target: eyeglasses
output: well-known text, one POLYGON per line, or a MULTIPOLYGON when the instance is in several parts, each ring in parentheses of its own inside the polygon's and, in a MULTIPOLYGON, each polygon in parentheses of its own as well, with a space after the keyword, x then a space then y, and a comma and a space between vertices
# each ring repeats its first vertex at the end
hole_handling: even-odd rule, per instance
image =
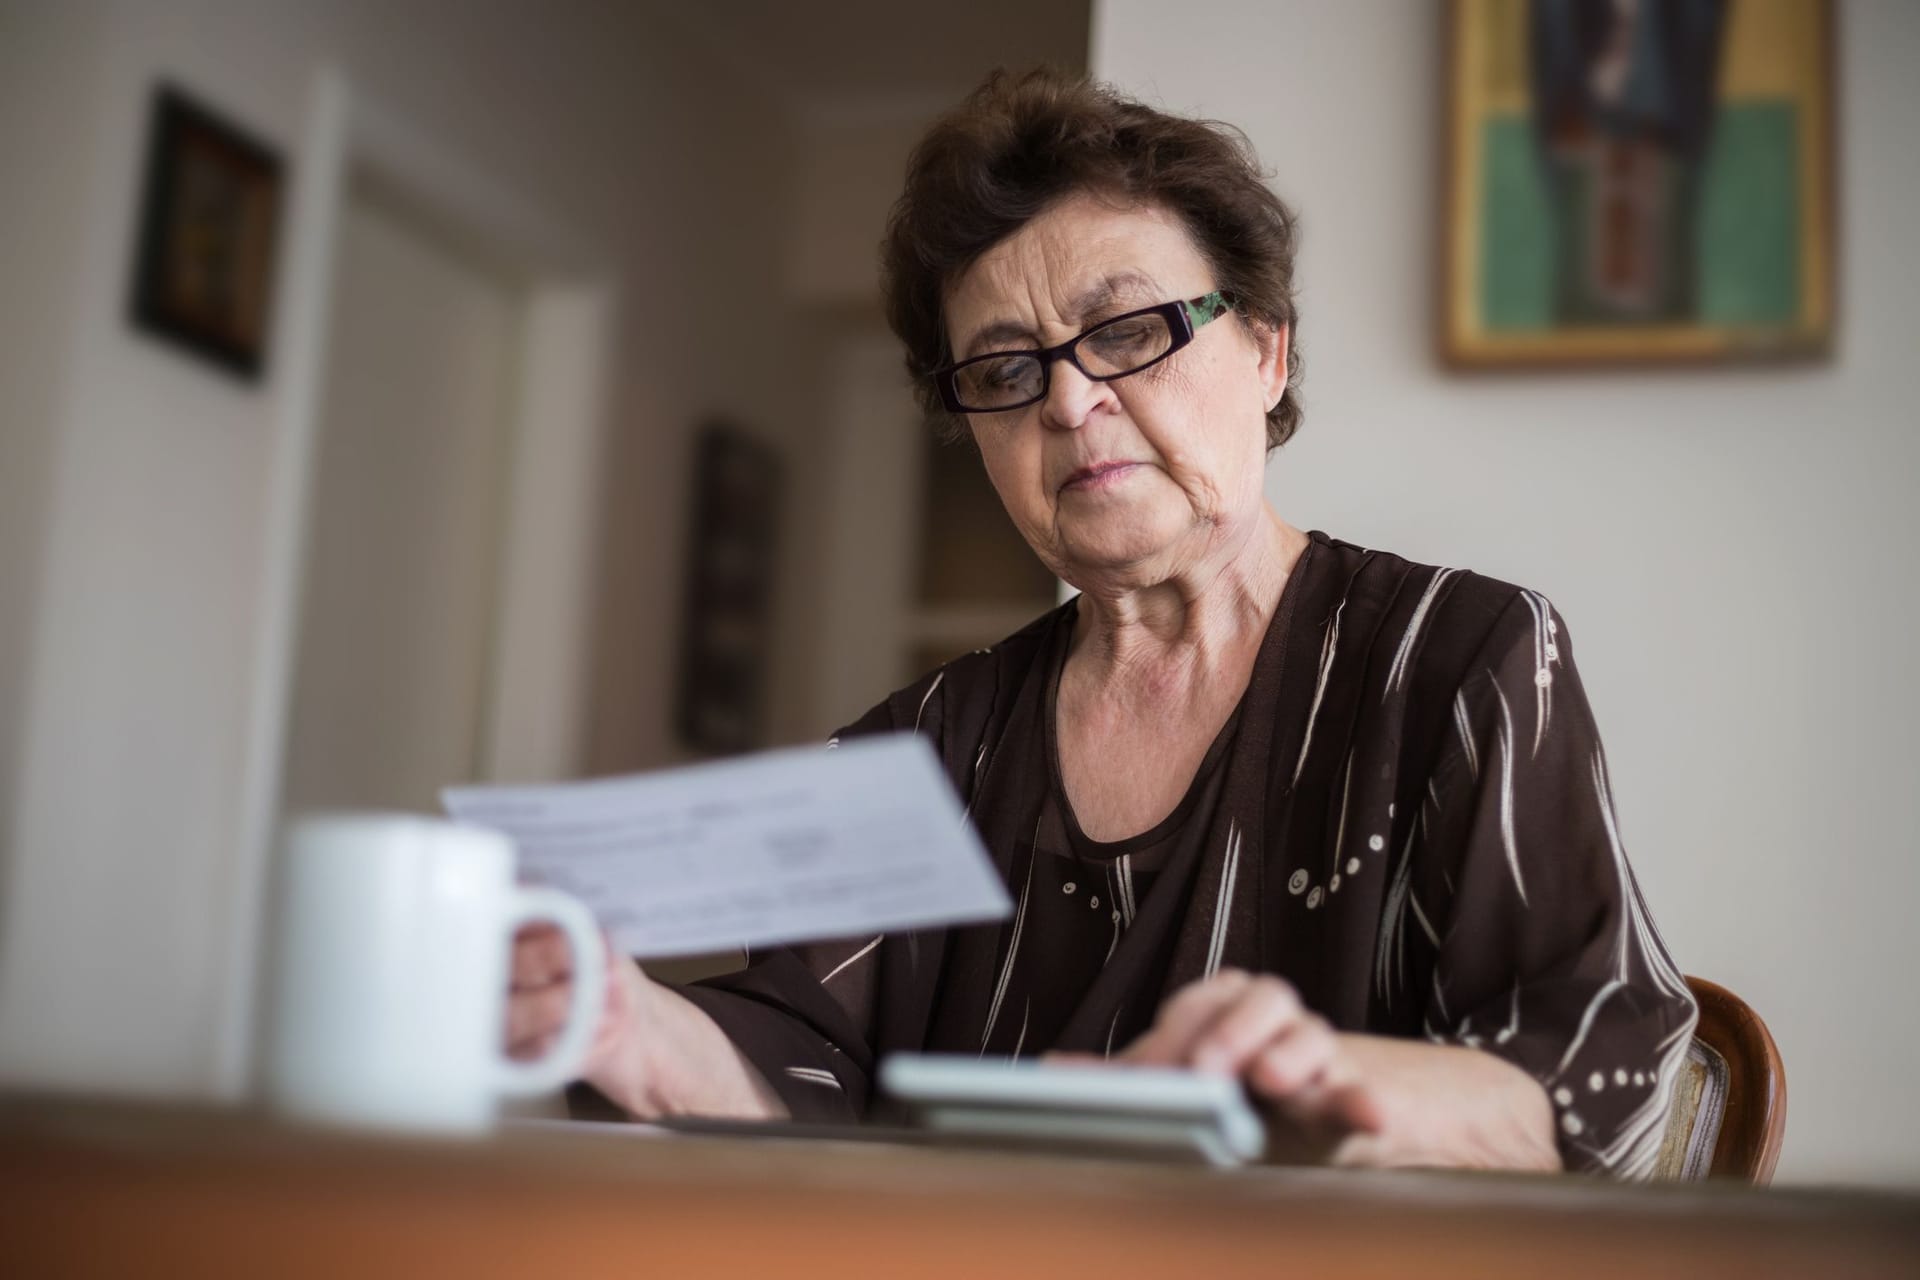
POLYGON ((1196 331, 1233 308, 1237 301, 1229 291, 1215 291, 1188 301, 1173 301, 1116 316, 1055 347, 1043 349, 994 352, 940 368, 932 374, 946 409, 954 413, 988 413, 1022 408, 1046 398, 1049 388, 1052 363, 1064 358, 1090 380, 1104 382, 1135 374, 1169 357, 1193 340, 1196 331))

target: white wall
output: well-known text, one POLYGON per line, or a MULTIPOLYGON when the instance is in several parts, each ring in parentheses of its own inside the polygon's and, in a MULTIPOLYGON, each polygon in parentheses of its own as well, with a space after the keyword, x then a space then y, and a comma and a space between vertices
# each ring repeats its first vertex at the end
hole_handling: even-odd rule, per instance
MULTIPOLYGON (((53 417, 63 389, 58 370, 75 311, 71 282, 81 248, 76 208, 80 205, 86 174, 84 153, 70 145, 71 137, 91 132, 96 114, 83 89, 90 76, 91 51, 84 26, 69 7, 0 3, 0 174, 35 174, 34 182, 10 183, 0 206, 0 279, 8 282, 0 309, 0 819, 12 811, 28 687, 26 666, 43 537, 45 502, 54 451, 53 417)), ((5 872, 5 851, 0 847, 0 876, 5 872)))
POLYGON ((0 713, 8 873, 0 938, 0 1076, 72 1087, 192 1094, 213 1088, 220 999, 243 859, 237 823, 264 568, 260 554, 282 383, 247 388, 130 332, 122 320, 147 95, 157 75, 175 79, 278 145, 296 174, 309 87, 322 64, 334 66, 383 105, 614 254, 627 324, 616 347, 602 581, 604 599, 593 753, 603 766, 651 764, 669 755, 665 690, 675 636, 688 429, 704 410, 725 410, 778 432, 779 368, 747 363, 706 335, 726 330, 782 271, 775 190, 785 183, 779 119, 752 87, 734 82, 637 6, 452 0, 310 0, 0 3, 0 189, 7 190, 0 341, 0 463, 0 713))
POLYGON ((1307 425, 1270 467, 1269 496, 1293 522, 1423 559, 1476 568, 1545 590, 1566 612, 1613 764, 1625 834, 1645 891, 1682 969, 1729 985, 1765 1016, 1785 1055, 1791 1099, 1780 1180, 1920 1181, 1920 1110, 1911 1103, 1920 1064, 1920 1002, 1912 995, 1920 869, 1912 799, 1920 769, 1920 680, 1914 661, 1920 382, 1914 335, 1920 279, 1910 214, 1919 205, 1920 7, 1903 0, 1858 0, 1841 12, 1840 340, 1834 360, 1814 367, 1619 374, 1452 376, 1436 367, 1431 319, 1439 187, 1440 7, 1424 1, 1223 0, 1174 7, 1156 0, 1102 0, 1095 13, 1094 73, 1173 108, 1240 124, 1303 217, 1302 300, 1307 425))

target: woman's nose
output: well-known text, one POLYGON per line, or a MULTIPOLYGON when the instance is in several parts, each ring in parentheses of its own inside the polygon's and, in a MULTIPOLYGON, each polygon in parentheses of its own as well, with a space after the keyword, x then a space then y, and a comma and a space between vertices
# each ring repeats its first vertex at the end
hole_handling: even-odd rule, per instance
POLYGON ((1050 374, 1048 392, 1040 404, 1042 421, 1047 426, 1061 430, 1074 430, 1082 426, 1096 409, 1113 398, 1109 383, 1091 380, 1070 361, 1062 359, 1056 362, 1050 374))

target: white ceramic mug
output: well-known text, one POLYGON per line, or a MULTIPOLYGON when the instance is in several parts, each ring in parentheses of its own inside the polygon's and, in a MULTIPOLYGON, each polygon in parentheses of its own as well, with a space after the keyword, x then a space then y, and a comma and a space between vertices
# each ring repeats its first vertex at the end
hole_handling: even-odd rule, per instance
POLYGON ((574 898, 555 889, 514 885, 514 845, 501 833, 423 817, 378 814, 305 816, 289 824, 282 847, 263 1060, 265 1095, 275 1110, 310 1121, 446 1132, 481 1132, 492 1126, 501 1098, 554 1091, 576 1075, 595 1036, 604 994, 603 942, 590 912, 574 898), (537 1062, 521 1063, 504 1056, 503 1033, 513 934, 521 925, 548 920, 566 932, 575 957, 571 1015, 553 1050, 537 1062))

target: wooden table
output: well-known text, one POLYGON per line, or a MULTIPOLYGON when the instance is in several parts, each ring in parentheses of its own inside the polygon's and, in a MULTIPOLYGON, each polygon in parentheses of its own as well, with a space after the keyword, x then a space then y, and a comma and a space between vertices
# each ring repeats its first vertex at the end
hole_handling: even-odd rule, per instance
POLYGON ((1265 1169, 1227 1173, 1093 1160, 816 1141, 517 1130, 485 1142, 438 1142, 297 1131, 245 1113, 17 1098, 0 1101, 0 1276, 492 1277, 873 1276, 1366 1276, 1479 1277, 1920 1276, 1920 1197, 1862 1193, 1766 1192, 1719 1186, 1622 1187, 1586 1179, 1265 1169))

